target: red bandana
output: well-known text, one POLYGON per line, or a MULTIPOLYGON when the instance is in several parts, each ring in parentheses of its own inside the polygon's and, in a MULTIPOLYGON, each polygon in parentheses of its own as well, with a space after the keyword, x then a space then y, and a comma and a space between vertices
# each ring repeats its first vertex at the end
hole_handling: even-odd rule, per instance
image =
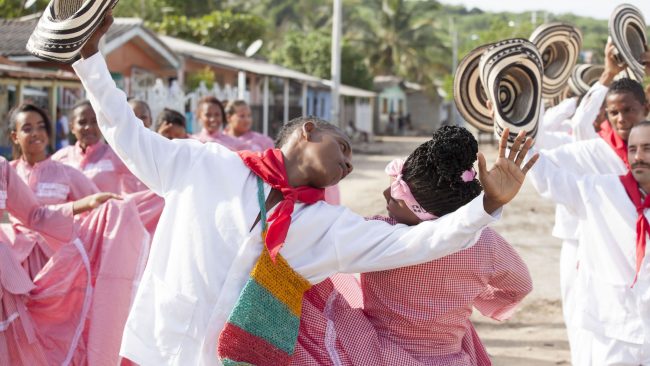
POLYGON ((620 136, 612 129, 610 122, 606 120, 601 125, 601 129, 598 133, 613 149, 618 156, 622 159, 628 169, 629 169, 629 165, 627 153, 627 146, 626 142, 622 140, 620 136))
POLYGON ((276 210, 268 217, 267 221, 269 225, 266 235, 265 244, 273 261, 285 241, 291 221, 291 215, 293 212, 296 201, 302 202, 308 204, 312 204, 324 199, 324 190, 306 186, 302 186, 295 188, 289 185, 282 153, 280 149, 268 149, 263 152, 239 151, 238 153, 246 166, 250 169, 265 182, 275 189, 281 192, 284 198, 277 206, 276 210))
POLYGON ((645 255, 646 243, 646 234, 650 234, 650 226, 644 214, 644 209, 650 208, 650 195, 646 195, 646 199, 642 200, 641 193, 637 182, 633 177, 632 172, 628 172, 628 174, 624 176, 620 176, 620 179, 628 195, 632 201, 637 211, 638 217, 636 227, 637 236, 636 245, 636 269, 634 281, 632 285, 636 282, 643 259, 645 255))

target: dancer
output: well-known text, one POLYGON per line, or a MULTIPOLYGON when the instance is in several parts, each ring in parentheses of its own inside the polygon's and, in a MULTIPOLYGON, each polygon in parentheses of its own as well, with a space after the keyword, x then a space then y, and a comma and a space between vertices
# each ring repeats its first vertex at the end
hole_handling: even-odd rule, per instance
MULTIPOLYGON (((474 307, 487 316, 501 321, 510 317, 519 303, 532 289, 531 279, 526 266, 514 249, 496 232, 487 227, 482 233, 476 244, 470 248, 424 264, 377 272, 361 273, 361 285, 337 292, 335 286, 327 282, 316 286, 306 294, 297 352, 291 362, 296 365, 491 365, 481 341, 476 337, 469 318, 474 307), (362 307, 356 308, 346 300, 350 297, 362 299, 362 307)), ((461 127, 445 126, 435 132, 432 139, 417 147, 405 161, 396 158, 387 166, 386 171, 391 178, 391 184, 383 193, 386 200, 389 217, 376 216, 370 220, 382 220, 394 225, 400 224, 413 225, 449 214, 481 193, 481 187, 473 170, 478 144, 470 132, 461 127)))
POLYGON ((251 130, 252 124, 252 115, 251 110, 247 103, 243 100, 235 100, 229 102, 225 108, 227 123, 225 133, 239 140, 247 146, 246 150, 257 151, 263 151, 274 147, 274 143, 272 139, 262 134, 251 130))
MULTIPOLYGON (((336 184, 352 170, 349 141, 339 129, 318 119, 300 118, 285 125, 279 137, 279 149, 269 150, 262 154, 241 152, 236 154, 218 144, 202 144, 189 140, 169 140, 137 124, 123 92, 117 88, 98 49, 99 40, 113 22, 111 12, 82 50, 82 59, 73 65, 99 115, 98 122, 109 142, 138 177, 154 191, 165 198, 165 207, 154 240, 149 260, 123 336, 122 355, 139 364, 218 365, 225 343, 238 337, 217 339, 222 331, 234 331, 229 318, 245 286, 251 283, 247 276, 256 264, 275 259, 284 268, 288 268, 306 285, 317 283, 337 272, 365 272, 421 263, 449 254, 473 244, 478 232, 495 219, 493 214, 516 195, 534 158, 524 166, 522 153, 505 157, 506 140, 502 138, 499 158, 492 170, 487 170, 484 157, 479 153, 479 174, 485 193, 450 215, 410 228, 389 225, 379 221, 366 221, 343 207, 317 202, 322 196, 322 187, 336 184), (262 214, 271 209, 270 228, 262 214)), ((274 355, 286 362, 293 349, 290 333, 280 332, 291 345, 287 352, 274 355)), ((520 134, 516 141, 525 154, 533 141, 520 134)), ((286 320, 266 315, 252 325, 286 320)), ((248 347, 239 357, 253 357, 248 347)))
POLYGON ((649 292, 650 282, 647 259, 645 255, 645 243, 648 232, 647 213, 648 204, 643 197, 650 188, 650 122, 641 122, 632 127, 628 135, 628 158, 632 169, 620 175, 577 175, 559 167, 555 162, 557 149, 541 152, 540 164, 533 169, 534 184, 539 191, 545 192, 545 196, 566 207, 580 218, 582 227, 579 233, 579 267, 575 284, 575 301, 574 322, 579 328, 572 351, 573 365, 637 365, 650 363, 650 344, 646 335, 650 333, 650 318, 647 311, 650 306, 649 292))
POLYGON ((134 177, 115 153, 107 144, 102 141, 102 134, 97 125, 97 117, 89 101, 82 101, 73 107, 70 118, 71 131, 77 140, 76 144, 62 149, 53 155, 52 159, 77 169, 94 182, 100 190, 120 194, 127 194, 140 191, 146 188, 138 179, 134 177))
POLYGON ((234 151, 243 150, 247 149, 246 145, 237 139, 227 134, 222 131, 226 118, 225 111, 223 105, 217 98, 210 96, 206 96, 199 100, 197 107, 197 117, 203 129, 197 134, 193 135, 192 137, 202 142, 216 142, 234 151))

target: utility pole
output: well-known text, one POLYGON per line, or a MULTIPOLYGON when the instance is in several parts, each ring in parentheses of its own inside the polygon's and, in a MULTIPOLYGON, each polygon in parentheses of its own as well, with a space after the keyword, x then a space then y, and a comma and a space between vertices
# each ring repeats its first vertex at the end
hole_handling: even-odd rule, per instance
POLYGON ((341 72, 341 40, 342 32, 341 28, 342 16, 342 9, 341 0, 333 0, 333 14, 332 37, 331 62, 331 77, 332 81, 331 94, 331 112, 330 121, 333 125, 341 127, 339 119, 340 111, 340 94, 341 72))
MULTIPOLYGON (((450 34, 452 50, 452 63, 451 67, 452 71, 452 77, 455 77, 458 61, 458 34, 454 22, 453 17, 449 17, 450 30, 450 34)), ((454 102, 452 102, 448 117, 450 125, 459 125, 460 123, 459 113, 454 102)))

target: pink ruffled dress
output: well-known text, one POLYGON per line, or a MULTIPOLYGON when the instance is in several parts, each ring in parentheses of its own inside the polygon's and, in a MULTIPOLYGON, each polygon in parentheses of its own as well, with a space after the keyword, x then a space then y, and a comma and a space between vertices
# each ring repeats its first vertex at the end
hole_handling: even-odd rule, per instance
POLYGON ((203 143, 211 142, 215 142, 233 151, 248 150, 248 146, 244 143, 236 138, 226 134, 221 131, 211 134, 207 130, 203 129, 197 134, 191 135, 191 138, 198 140, 203 143))
POLYGON ((38 230, 45 245, 52 246, 42 238, 53 238, 61 243, 35 276, 30 276, 16 254, 14 238, 0 234, 0 365, 18 365, 115 365, 121 361, 118 355, 124 324, 149 252, 150 237, 143 223, 135 200, 109 201, 73 224, 71 204, 48 207, 39 205, 32 191, 4 161, 0 160, 0 197, 8 197, 0 203, 24 229, 38 230))
POLYGON ((146 189, 145 185, 130 172, 126 166, 115 153, 110 146, 101 141, 91 146, 88 146, 84 151, 80 146, 78 142, 75 145, 66 147, 58 151, 52 156, 52 160, 60 162, 70 166, 80 171, 86 176, 93 181, 100 191, 105 192, 110 192, 118 194, 127 194, 141 191, 146 189))
MULTIPOLYGON (((328 280, 312 288, 305 297, 298 343, 292 365, 377 365, 450 366, 491 365, 490 360, 469 319, 473 308, 494 319, 503 320, 511 316, 518 304, 532 289, 531 279, 526 266, 512 247, 490 228, 484 230, 477 243, 470 248, 424 264, 385 271, 361 274, 361 282, 348 278, 344 287, 340 284, 342 279, 328 280), (355 299, 360 298, 364 299, 361 307, 355 299)), ((393 219, 383 219, 394 224, 393 219)))

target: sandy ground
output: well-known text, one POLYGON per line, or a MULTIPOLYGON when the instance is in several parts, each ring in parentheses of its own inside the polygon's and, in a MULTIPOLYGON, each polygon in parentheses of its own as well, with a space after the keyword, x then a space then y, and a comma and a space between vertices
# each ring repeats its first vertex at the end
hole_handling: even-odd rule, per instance
MULTIPOLYGON (((534 290, 524 301, 515 315, 507 322, 497 322, 482 316, 477 311, 472 318, 479 334, 492 358, 495 365, 515 366, 569 365, 570 353, 562 317, 559 284, 559 265, 560 241, 550 235, 554 219, 554 205, 540 198, 528 181, 516 199, 507 206, 500 221, 493 227, 516 248, 528 266, 533 279, 534 290)), ((413 137, 379 137, 375 143, 355 147, 353 173, 341 183, 342 203, 362 215, 386 214, 382 191, 388 186, 388 179, 383 170, 388 162, 397 157, 404 157, 426 139, 413 137)), ((496 156, 496 149, 489 144, 482 144, 479 149, 486 155, 489 164, 496 156)))

